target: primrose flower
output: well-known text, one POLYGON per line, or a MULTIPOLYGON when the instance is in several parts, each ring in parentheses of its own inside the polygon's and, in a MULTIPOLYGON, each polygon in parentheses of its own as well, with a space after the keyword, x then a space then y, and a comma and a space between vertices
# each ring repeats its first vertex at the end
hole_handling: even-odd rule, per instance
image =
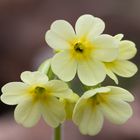
POLYGON ((82 15, 77 21, 75 27, 75 32, 74 30, 71 25, 71 24, 64 20, 56 20, 51 26, 50 30, 46 33, 45 37, 46 41, 50 47, 51 47, 58 52, 55 55, 52 59, 51 66, 53 71, 61 80, 66 81, 71 81, 75 76, 77 71, 78 76, 82 83, 83 83, 90 86, 95 85, 101 82, 105 79, 106 74, 104 66, 102 62, 108 62, 112 61, 117 58, 118 52, 118 41, 111 36, 106 34, 101 34, 104 30, 105 26, 104 22, 99 18, 95 17, 91 15, 82 15))
POLYGON ((131 42, 133 41, 124 40, 120 41, 121 40, 123 37, 123 35, 121 34, 119 34, 114 37, 118 40, 121 42, 119 44, 119 52, 118 56, 114 61, 110 62, 105 62, 106 70, 108 76, 115 81, 116 84, 118 84, 118 80, 115 74, 116 74, 122 77, 132 77, 137 71, 137 66, 133 63, 129 61, 128 60, 132 58, 136 55, 137 50, 135 46, 135 43, 131 42))
POLYGON ((132 114, 132 110, 130 106, 127 102, 132 102, 134 99, 133 95, 126 90, 121 88, 112 86, 107 86, 109 87, 103 87, 86 91, 83 95, 78 101, 74 109, 73 118, 74 123, 79 126, 80 131, 82 134, 95 135, 100 131, 103 125, 104 120, 104 116, 113 123, 116 124, 122 124, 126 122, 131 116, 132 114))
POLYGON ((60 123, 64 122, 66 115, 64 105, 60 100, 60 98, 68 98, 68 95, 74 93, 68 88, 67 84, 59 80, 54 80, 48 81, 48 77, 44 74, 37 71, 35 72, 26 71, 21 74, 21 80, 24 82, 12 82, 7 84, 2 87, 2 93, 1 100, 5 103, 10 105, 14 105, 18 104, 15 110, 14 115, 15 119, 18 123, 23 125, 26 127, 31 127, 36 124, 39 120, 41 116, 43 117, 47 124, 48 124, 52 127, 57 127, 60 123))

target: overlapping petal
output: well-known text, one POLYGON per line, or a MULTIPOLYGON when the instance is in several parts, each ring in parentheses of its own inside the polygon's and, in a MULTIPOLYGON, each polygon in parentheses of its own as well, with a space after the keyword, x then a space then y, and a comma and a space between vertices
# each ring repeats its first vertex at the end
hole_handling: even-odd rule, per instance
POLYGON ((119 61, 115 60, 117 61, 111 62, 113 63, 109 65, 111 66, 109 66, 112 71, 118 75, 124 77, 132 77, 135 73, 136 75, 137 70, 138 70, 136 65, 133 63, 129 61, 123 60, 125 61, 121 61, 117 60, 119 61))
POLYGON ((86 102, 83 103, 85 104, 81 104, 81 102, 78 102, 80 103, 76 105, 81 107, 75 109, 74 111, 73 120, 78 126, 81 133, 85 135, 88 134, 88 135, 92 135, 92 136, 97 134, 101 130, 103 123, 103 116, 98 108, 95 107, 94 109, 93 106, 90 104, 86 102))
POLYGON ((63 103, 62 103, 55 97, 49 97, 49 98, 46 102, 42 102, 42 107, 40 108, 42 112, 42 115, 47 124, 48 124, 52 127, 54 128, 58 126, 60 123, 64 122, 66 115, 63 103))
POLYGON ((110 68, 106 67, 106 73, 113 81, 114 79, 114 81, 117 85, 119 83, 118 80, 117 76, 114 74, 110 68))
POLYGON ((94 49, 93 53, 93 57, 98 60, 105 62, 110 62, 117 58, 118 54, 118 47, 119 43, 118 45, 119 42, 111 36, 109 35, 103 34, 105 35, 101 35, 95 39, 92 43, 95 49, 94 49))
POLYGON ((68 86, 65 82, 58 80, 52 80, 48 82, 46 86, 47 89, 50 89, 52 95, 56 97, 63 98, 70 98, 71 95, 72 97, 73 91, 71 89, 70 90, 68 86))
POLYGON ((87 99, 93 96, 94 96, 99 93, 105 93, 110 92, 111 89, 108 87, 100 87, 102 88, 97 88, 86 91, 81 97, 81 99, 87 99))
POLYGON ((108 119, 109 120, 113 123, 116 124, 122 124, 126 122, 132 115, 132 109, 129 104, 125 102, 118 99, 110 99, 106 102, 101 103, 101 108, 103 112, 103 113, 108 119))
POLYGON ((64 51, 59 53, 58 53, 53 57, 51 65, 52 67, 53 72, 61 79, 65 81, 69 81, 73 79, 76 73, 77 65, 77 63, 75 59, 71 57, 70 53, 68 51, 64 51))
POLYGON ((86 85, 95 85, 103 81, 104 80, 106 75, 104 67, 99 61, 91 60, 87 61, 82 61, 78 63, 78 76, 82 83, 84 83, 86 85))
POLYGON ((135 45, 136 44, 131 41, 125 40, 120 42, 119 50, 119 54, 117 59, 120 60, 128 60, 132 58, 136 55, 137 50, 135 46, 135 45))

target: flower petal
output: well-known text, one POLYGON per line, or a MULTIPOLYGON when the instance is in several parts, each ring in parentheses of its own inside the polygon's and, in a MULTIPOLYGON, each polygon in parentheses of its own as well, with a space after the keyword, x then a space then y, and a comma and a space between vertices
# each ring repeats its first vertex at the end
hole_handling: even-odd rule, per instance
POLYGON ((78 102, 74 110, 73 119, 74 123, 79 127, 81 133, 85 135, 87 134, 89 135, 93 135, 91 136, 98 134, 102 127, 103 123, 103 116, 100 111, 99 108, 96 107, 89 103, 85 100, 82 100, 78 102))
POLYGON ((93 52, 93 56, 97 59, 105 62, 110 62, 114 60, 118 56, 118 52, 119 50, 118 45, 119 41, 116 40, 116 39, 109 35, 104 35, 106 34, 102 35, 101 35, 98 37, 92 42, 94 47, 95 48, 93 52))
POLYGON ((72 118, 74 123, 77 125, 79 125, 81 120, 81 116, 83 113, 83 111, 86 105, 87 101, 87 99, 85 99, 79 98, 79 99, 76 104, 74 109, 72 118))
POLYGON ((119 100, 115 99, 111 99, 107 101, 100 104, 101 106, 101 108, 104 114, 107 118, 109 120, 113 123, 116 124, 122 124, 126 122, 132 115, 132 110, 129 104, 125 102, 118 99, 119 100))
POLYGON ((90 117, 90 118, 88 122, 88 134, 92 136, 97 135, 101 130, 103 125, 104 119, 102 114, 100 110, 99 111, 99 107, 98 109, 97 106, 95 110, 92 110, 94 108, 91 108, 92 111, 90 117))
POLYGON ((111 89, 109 97, 110 96, 112 98, 120 99, 124 101, 130 102, 134 101, 134 96, 128 91, 122 88, 113 86, 109 86, 107 87, 111 89))
POLYGON ((60 102, 57 98, 53 97, 49 97, 49 99, 45 102, 43 102, 41 110, 42 112, 43 117, 47 124, 51 125, 50 126, 55 128, 56 127, 61 123, 64 122, 64 121, 66 117, 65 111, 63 103, 60 102))
POLYGON ((124 61, 120 61, 118 60, 117 62, 117 60, 113 62, 111 66, 110 64, 110 69, 115 73, 120 76, 125 77, 132 77, 135 73, 136 75, 137 70, 138 70, 136 65, 133 63, 129 61, 125 61, 124 59, 124 61))
POLYGON ((46 41, 50 47, 51 47, 56 50, 67 49, 71 46, 70 45, 69 43, 75 38, 75 33, 72 26, 66 21, 64 20, 57 20, 51 25, 51 29, 46 33, 45 37, 46 41))
POLYGON ((21 103, 18 105, 17 106, 14 113, 15 119, 17 122, 17 123, 21 124, 26 127, 31 127, 35 125, 39 120, 41 116, 40 110, 40 106, 38 102, 32 102, 32 100, 27 100, 29 101, 25 101, 21 103))
POLYGON ((121 41, 124 36, 123 34, 118 34, 114 36, 114 38, 120 41, 121 41))
POLYGON ((30 85, 33 84, 46 84, 48 81, 48 77, 46 76, 47 75, 38 71, 33 72, 27 71, 23 72, 21 74, 21 80, 26 83, 30 85))
POLYGON ((10 83, 9 83, 3 86, 2 89, 2 91, 3 95, 2 93, 1 98, 2 102, 3 102, 10 105, 14 105, 20 103, 22 101, 28 99, 26 98, 30 98, 27 96, 28 92, 27 89, 28 87, 29 86, 21 82, 12 82, 10 83))
POLYGON ((46 86, 47 86, 48 90, 50 88, 52 95, 56 97, 63 98, 72 98, 69 96, 73 94, 73 91, 70 89, 69 89, 68 85, 64 82, 59 80, 52 80, 48 82, 46 86))
POLYGON ((120 42, 119 51, 119 55, 117 59, 122 60, 127 60, 133 58, 136 54, 137 50, 135 46, 135 43, 131 41, 125 40, 120 42))
POLYGON ((99 93, 105 93, 110 92, 110 88, 108 87, 100 87, 102 88, 97 88, 86 91, 82 96, 81 99, 87 99, 99 93))
POLYGON ((91 15, 90 15, 86 14, 88 15, 83 15, 79 17, 76 23, 75 27, 77 36, 80 37, 85 37, 85 36, 90 39, 93 40, 93 38, 97 38, 95 37, 99 35, 104 31, 105 26, 104 22, 99 18, 94 17, 91 15))
POLYGON ((99 62, 94 60, 89 60, 87 61, 83 61, 78 63, 78 76, 82 83, 86 85, 93 86, 91 85, 96 85, 104 80, 106 75, 105 72, 104 65, 103 67, 102 63, 99 62))
POLYGON ((69 81, 73 79, 76 73, 77 66, 77 62, 70 56, 69 52, 65 51, 64 52, 60 52, 55 55, 52 60, 51 67, 52 65, 52 70, 61 80, 65 81, 69 81))
POLYGON ((52 23, 51 28, 52 31, 57 34, 63 38, 67 40, 71 40, 75 38, 75 33, 73 27, 72 28, 71 24, 64 20, 56 20, 56 21, 52 23))
POLYGON ((65 40, 55 33, 52 31, 50 30, 46 32, 45 39, 48 45, 53 49, 57 51, 62 50, 69 49, 70 47, 70 43, 66 40, 65 40))
POLYGON ((118 79, 115 74, 111 71, 112 70, 108 68, 106 64, 106 74, 113 80, 114 80, 115 83, 118 84, 118 79))

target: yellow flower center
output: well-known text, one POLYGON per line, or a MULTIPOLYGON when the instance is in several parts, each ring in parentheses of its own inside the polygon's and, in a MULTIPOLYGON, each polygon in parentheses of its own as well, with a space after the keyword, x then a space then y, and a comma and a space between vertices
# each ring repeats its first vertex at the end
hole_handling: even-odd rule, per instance
POLYGON ((73 58, 75 58, 77 60, 83 60, 81 61, 86 60, 90 58, 91 58, 91 56, 93 48, 94 48, 92 44, 84 38, 76 40, 72 43, 71 44, 71 51, 70 51, 73 58))
POLYGON ((29 93, 31 93, 28 95, 32 96, 32 97, 34 101, 43 100, 41 101, 46 100, 46 98, 48 98, 50 91, 44 87, 43 86, 39 86, 35 85, 33 87, 32 85, 29 89, 29 93))

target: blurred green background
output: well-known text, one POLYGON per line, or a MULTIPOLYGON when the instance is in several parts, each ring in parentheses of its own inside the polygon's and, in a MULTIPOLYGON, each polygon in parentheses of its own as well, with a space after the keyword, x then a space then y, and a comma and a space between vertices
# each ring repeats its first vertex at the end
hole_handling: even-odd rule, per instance
MULTIPOLYGON (((75 23, 78 17, 83 14, 91 14, 101 18, 105 21, 106 25, 105 33, 115 35, 118 33, 124 33, 124 39, 131 40, 135 42, 138 50, 136 57, 132 61, 136 63, 139 68, 140 66, 140 57, 139 53, 140 45, 140 0, 0 0, 0 86, 2 87, 5 83, 13 81, 18 81, 21 72, 27 70, 36 70, 40 63, 46 59, 52 56, 52 50, 46 45, 44 37, 45 33, 49 28, 51 24, 54 20, 60 19, 64 19, 70 22, 74 26, 75 23)), ((140 101, 139 103, 140 95, 140 73, 138 72, 133 78, 127 79, 123 78, 119 78, 120 82, 120 86, 129 89, 134 95, 136 100, 132 104, 134 111, 134 115, 125 125, 121 126, 116 126, 111 124, 106 121, 103 129, 101 133, 94 137, 84 136, 81 135, 76 127, 71 123, 67 121, 64 127, 65 133, 64 135, 65 140, 104 140, 140 140, 140 101)), ((26 129, 16 124, 13 119, 13 107, 8 106, 0 103, 0 140, 50 140, 51 136, 52 130, 41 121, 38 125, 31 129, 26 129)), ((106 83, 112 85, 115 83, 107 78, 106 83)))

